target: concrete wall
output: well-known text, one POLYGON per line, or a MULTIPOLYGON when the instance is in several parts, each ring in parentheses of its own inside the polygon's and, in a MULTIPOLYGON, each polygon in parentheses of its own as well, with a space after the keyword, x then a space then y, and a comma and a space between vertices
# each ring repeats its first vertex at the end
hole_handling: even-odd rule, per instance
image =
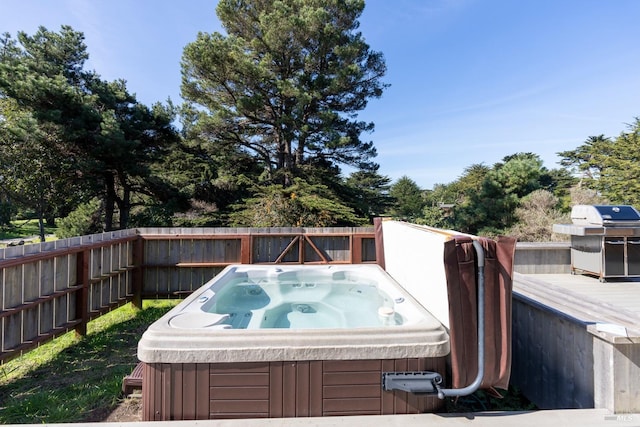
POLYGON ((594 373, 594 401, 596 408, 605 408, 617 413, 640 413, 640 338, 618 336, 598 331, 596 325, 591 325, 587 328, 593 335, 594 373))
POLYGON ((569 274, 571 265, 570 242, 551 242, 547 243, 529 242, 519 242, 517 245, 514 260, 514 271, 524 274, 569 274))

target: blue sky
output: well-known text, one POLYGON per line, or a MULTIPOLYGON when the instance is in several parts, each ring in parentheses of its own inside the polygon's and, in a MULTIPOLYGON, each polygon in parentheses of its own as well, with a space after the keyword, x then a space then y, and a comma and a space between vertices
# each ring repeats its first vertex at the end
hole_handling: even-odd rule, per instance
MULTIPOLYGON (((640 0, 368 0, 359 27, 372 49, 384 53, 388 69, 384 82, 391 84, 381 99, 371 101, 359 118, 376 123, 375 133, 364 137, 373 141, 378 150, 379 172, 395 180, 405 174, 426 190, 434 184, 455 181, 471 164, 482 163, 490 166, 510 153, 529 152, 539 154, 547 168, 558 168, 556 152, 576 148, 592 135, 618 136, 640 113, 640 24, 640 0)), ((0 32, 8 32, 14 37, 19 30, 32 34, 40 24, 56 32, 63 23, 85 33, 90 59, 87 66, 108 80, 122 78, 142 103, 150 104, 169 98, 180 103, 180 60, 183 47, 195 39, 198 32, 222 31, 215 13, 216 0, 0 0, 0 32)))

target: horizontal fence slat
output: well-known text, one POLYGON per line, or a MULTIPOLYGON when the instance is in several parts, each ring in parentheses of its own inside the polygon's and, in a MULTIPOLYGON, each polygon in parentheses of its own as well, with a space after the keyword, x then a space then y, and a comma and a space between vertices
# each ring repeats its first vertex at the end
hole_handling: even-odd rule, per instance
POLYGON ((30 302, 25 303, 19 306, 3 310, 0 313, 0 318, 11 315, 11 314, 25 310, 28 310, 34 307, 43 303, 51 301, 73 292, 77 292, 83 288, 80 286, 74 286, 66 289, 62 291, 58 291, 48 295, 43 296, 37 299, 30 302))

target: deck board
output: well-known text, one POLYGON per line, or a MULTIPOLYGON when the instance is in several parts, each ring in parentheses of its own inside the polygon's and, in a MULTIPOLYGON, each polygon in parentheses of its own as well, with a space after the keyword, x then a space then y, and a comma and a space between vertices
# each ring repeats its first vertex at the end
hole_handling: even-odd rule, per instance
POLYGON ((636 278, 625 278, 609 279, 605 282, 600 282, 598 278, 587 275, 555 274, 523 274, 515 273, 513 290, 515 294, 520 294, 552 307, 587 323, 615 323, 637 331, 640 324, 640 280, 636 278))

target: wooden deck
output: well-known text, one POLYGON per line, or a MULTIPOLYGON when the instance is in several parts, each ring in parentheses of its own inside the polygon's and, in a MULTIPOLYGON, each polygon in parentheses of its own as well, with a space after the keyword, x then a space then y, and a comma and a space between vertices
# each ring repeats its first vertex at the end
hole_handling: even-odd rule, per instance
POLYGON ((521 274, 515 273, 514 292, 529 297, 586 323, 611 323, 626 327, 631 335, 640 336, 640 279, 636 278, 622 279, 609 279, 605 282, 601 282, 595 277, 587 275, 557 274, 521 274))

